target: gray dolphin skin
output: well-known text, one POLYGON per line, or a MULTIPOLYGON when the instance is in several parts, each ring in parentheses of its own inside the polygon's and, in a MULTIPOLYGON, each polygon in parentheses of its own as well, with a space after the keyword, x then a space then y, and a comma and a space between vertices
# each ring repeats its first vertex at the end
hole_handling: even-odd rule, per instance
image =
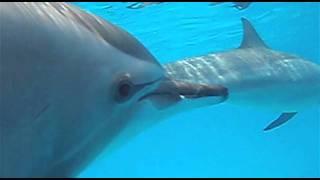
POLYGON ((213 84, 220 84, 228 89, 229 95, 226 103, 230 103, 243 106, 250 106, 267 110, 282 113, 279 117, 264 129, 265 131, 270 130, 283 124, 296 115, 298 111, 311 106, 319 106, 320 100, 320 66, 316 64, 297 56, 286 53, 273 50, 268 47, 259 36, 254 28, 247 19, 242 18, 243 30, 243 38, 241 46, 239 48, 227 51, 208 54, 204 56, 192 57, 166 64, 165 67, 168 77, 189 82, 195 82, 208 85, 213 84))
POLYGON ((158 111, 168 109, 174 109, 172 105, 187 101, 197 101, 201 99, 209 99, 210 104, 219 103, 227 98, 227 89, 217 85, 202 85, 175 80, 165 77, 164 70, 146 48, 127 32, 116 26, 96 16, 79 9, 67 3, 19 2, 0 2, 0 160, 0 177, 75 177, 100 154, 127 141, 131 137, 156 121, 143 116, 148 108, 158 111), (170 102, 166 104, 159 100, 162 96, 170 102))

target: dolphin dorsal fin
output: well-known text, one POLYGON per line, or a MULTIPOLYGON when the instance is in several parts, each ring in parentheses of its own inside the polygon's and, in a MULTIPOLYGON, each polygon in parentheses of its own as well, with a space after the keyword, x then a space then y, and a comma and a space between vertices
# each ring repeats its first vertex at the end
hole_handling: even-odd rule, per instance
POLYGON ((243 39, 240 48, 254 48, 261 47, 268 48, 268 47, 260 37, 258 33, 257 33, 255 29, 247 19, 243 18, 241 18, 242 23, 243 27, 243 39))

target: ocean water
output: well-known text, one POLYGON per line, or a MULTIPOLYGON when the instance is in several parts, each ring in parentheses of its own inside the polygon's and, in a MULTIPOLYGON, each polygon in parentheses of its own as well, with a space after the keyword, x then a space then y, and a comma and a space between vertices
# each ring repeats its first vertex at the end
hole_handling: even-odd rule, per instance
MULTIPOLYGON (((280 114, 261 111, 253 108, 243 107, 226 104, 220 104, 187 112, 165 119, 160 123, 140 134, 109 156, 102 154, 88 167, 78 177, 320 177, 320 108, 316 107, 299 112, 297 116, 281 127, 269 132, 263 132, 263 128, 280 114)), ((204 2, 185 3, 173 2, 152 5, 139 9, 129 9, 125 7, 131 3, 73 2, 79 7, 100 16, 125 29, 137 38, 162 63, 173 62, 183 58, 202 55, 238 47, 242 38, 241 16, 248 18, 268 45, 274 49, 295 54, 320 64, 320 3, 302 2, 265 2, 253 3, 246 9, 240 11, 231 7, 232 3, 225 3, 214 6, 204 2)))

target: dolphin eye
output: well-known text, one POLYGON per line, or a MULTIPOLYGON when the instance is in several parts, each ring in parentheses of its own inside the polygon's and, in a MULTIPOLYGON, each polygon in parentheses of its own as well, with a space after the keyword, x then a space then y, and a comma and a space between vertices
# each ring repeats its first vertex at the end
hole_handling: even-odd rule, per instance
POLYGON ((134 92, 134 86, 130 80, 130 77, 126 75, 122 77, 121 77, 119 81, 118 82, 116 90, 116 98, 118 102, 123 102, 127 100, 132 96, 133 96, 134 92))
POLYGON ((119 90, 119 95, 123 97, 126 97, 130 95, 130 91, 131 87, 129 83, 121 83, 121 85, 119 87, 118 92, 119 90))

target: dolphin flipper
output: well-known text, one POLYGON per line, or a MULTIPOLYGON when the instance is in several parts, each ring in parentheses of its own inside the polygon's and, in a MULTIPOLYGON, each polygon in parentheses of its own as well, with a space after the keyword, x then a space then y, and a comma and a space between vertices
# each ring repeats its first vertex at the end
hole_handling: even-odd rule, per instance
POLYGON ((283 113, 274 121, 265 128, 264 131, 267 131, 277 127, 287 122, 288 121, 298 113, 296 112, 291 112, 289 113, 283 113))

